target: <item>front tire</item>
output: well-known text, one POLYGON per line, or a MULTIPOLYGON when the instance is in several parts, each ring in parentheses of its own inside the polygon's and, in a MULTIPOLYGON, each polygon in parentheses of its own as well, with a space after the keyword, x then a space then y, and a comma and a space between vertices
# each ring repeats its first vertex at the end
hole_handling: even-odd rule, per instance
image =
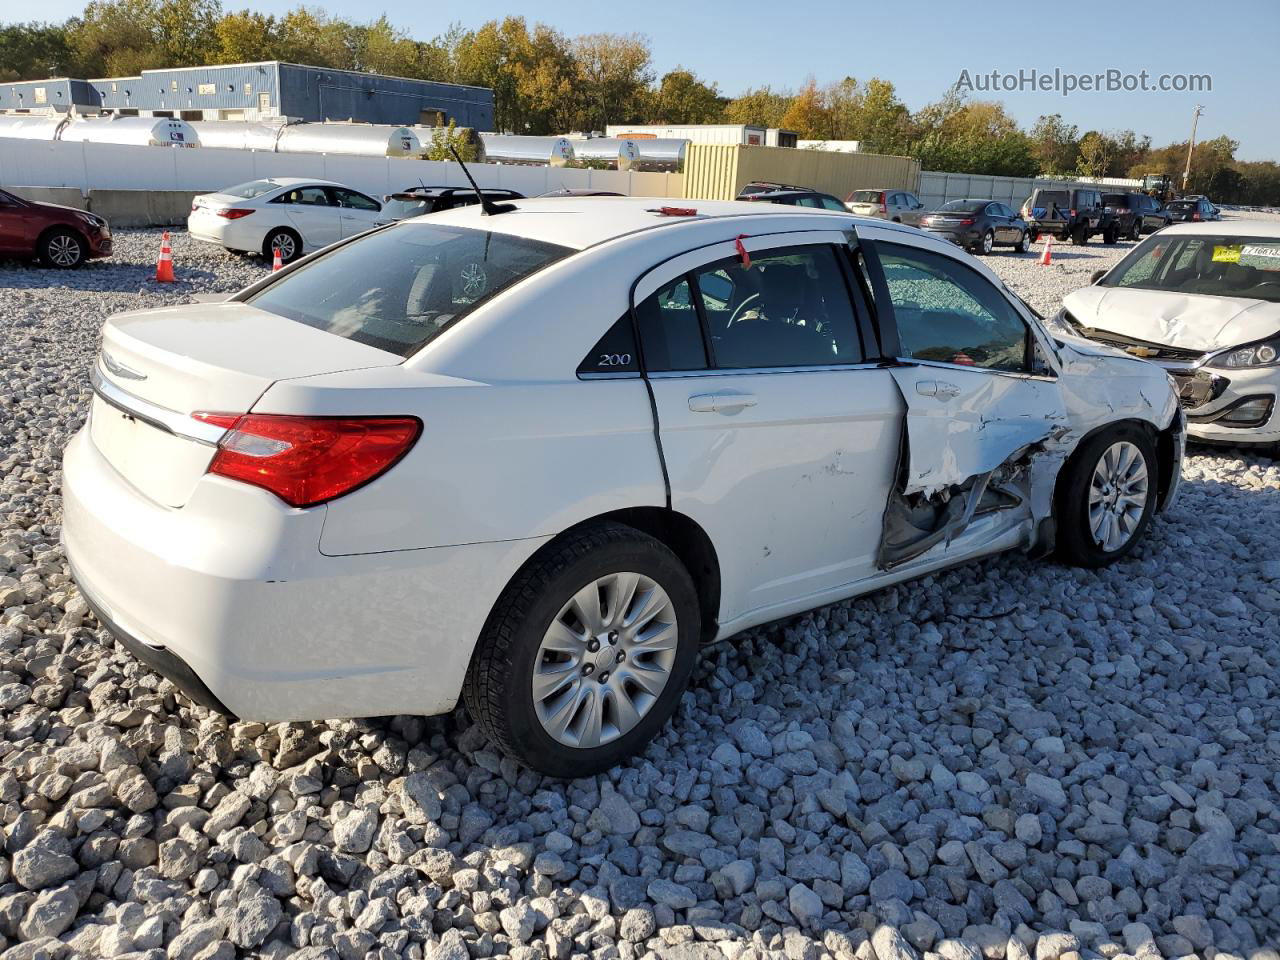
POLYGON ((86 258, 86 244, 82 237, 68 229, 52 230, 42 238, 39 248, 40 257, 45 263, 58 269, 73 269, 79 267, 86 258))
POLYGON ((1103 234, 1104 244, 1113 245, 1119 240, 1119 227, 1113 225, 1105 230, 1103 234))
POLYGON ((1131 227, 1128 238, 1131 242, 1138 242, 1141 238, 1141 222, 1137 219, 1135 219, 1131 227))
POLYGON ((1070 240, 1073 245, 1083 246, 1088 243, 1089 234, 1087 225, 1082 225, 1070 234, 1070 240))
POLYGON ((577 778, 604 771, 644 748, 672 715, 693 671, 699 642, 699 605, 691 577, 677 556, 658 540, 618 523, 603 523, 573 532, 524 567, 507 587, 491 613, 468 670, 462 696, 470 714, 496 744, 523 764, 554 777, 577 778))
POLYGON ((1020 235, 1019 240, 1015 246, 1016 253, 1024 254, 1029 251, 1030 243, 1028 232, 1024 231, 1020 235))
POLYGON ((1129 554, 1146 534, 1155 510, 1158 493, 1158 464, 1154 442, 1147 431, 1133 424, 1125 423, 1103 430, 1086 440, 1068 461, 1056 490, 1057 546, 1059 556, 1069 564, 1092 568, 1107 566, 1129 554))

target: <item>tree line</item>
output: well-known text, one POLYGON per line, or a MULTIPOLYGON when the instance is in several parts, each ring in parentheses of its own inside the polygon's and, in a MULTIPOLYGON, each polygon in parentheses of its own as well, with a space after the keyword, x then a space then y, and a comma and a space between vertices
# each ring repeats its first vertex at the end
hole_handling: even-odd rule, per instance
MULTIPOLYGON (((82 77, 127 76, 152 68, 275 60, 489 87, 494 91, 496 128, 530 135, 604 129, 609 123, 747 123, 796 130, 802 139, 859 140, 866 151, 915 157, 925 169, 993 175, 1132 177, 1165 172, 1179 180, 1186 156, 1187 141, 1157 147, 1134 131, 1081 130, 1058 114, 1044 115, 1027 131, 998 102, 966 99, 955 87, 915 112, 907 108, 889 80, 847 78, 821 87, 811 79, 795 90, 760 87, 731 97, 683 66, 657 76, 648 39, 638 34, 597 33, 572 36, 515 15, 470 29, 455 25, 429 41, 417 40, 383 16, 367 24, 329 15, 317 8, 300 6, 279 17, 246 10, 224 11, 219 0, 90 0, 81 16, 58 23, 0 24, 0 81, 68 76, 82 77)), ((1280 203, 1280 164, 1235 160, 1238 143, 1223 135, 1196 145, 1189 186, 1222 202, 1280 203)))

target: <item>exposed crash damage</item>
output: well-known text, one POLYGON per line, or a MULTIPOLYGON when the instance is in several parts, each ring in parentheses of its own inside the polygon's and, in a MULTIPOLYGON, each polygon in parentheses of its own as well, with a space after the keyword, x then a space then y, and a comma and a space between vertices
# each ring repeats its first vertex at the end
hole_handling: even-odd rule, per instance
POLYGON ((999 377, 986 374, 971 383, 957 383, 975 375, 968 371, 909 365, 891 371, 908 408, 900 443, 895 483, 886 505, 876 564, 886 572, 968 536, 975 540, 969 546, 981 548, 981 537, 993 541, 1018 525, 1025 526, 1024 549, 1052 550, 1054 495, 1061 472, 1082 439, 1126 411, 1152 428, 1164 450, 1159 507, 1167 507, 1176 491, 1183 439, 1183 422, 1175 400, 1152 373, 1152 366, 1084 340, 1053 342, 1057 376, 999 377), (975 531, 975 520, 1003 513, 1006 518, 975 531), (1135 392, 1141 407, 1134 409, 1135 392))

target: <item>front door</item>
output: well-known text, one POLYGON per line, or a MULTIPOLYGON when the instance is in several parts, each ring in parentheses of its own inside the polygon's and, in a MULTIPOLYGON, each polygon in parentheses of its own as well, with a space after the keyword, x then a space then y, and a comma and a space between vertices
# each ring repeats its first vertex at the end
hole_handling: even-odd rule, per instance
POLYGON ((0 251, 8 253, 21 253, 28 254, 34 251, 34 237, 30 236, 30 210, 23 202, 0 190, 0 251))
POLYGON ((722 570, 722 623, 869 577, 874 571, 884 506, 894 472, 904 406, 889 371, 861 363, 865 355, 845 262, 848 236, 824 231, 779 241, 764 237, 747 240, 749 267, 730 242, 672 260, 640 280, 635 298, 674 510, 694 518, 717 545, 722 570))
MULTIPOLYGON (((927 550, 937 547, 961 554, 981 549, 985 544, 963 533, 980 508, 1007 506, 1009 524, 1021 523, 1030 516, 1028 503, 985 496, 994 473, 1022 460, 1026 454, 1052 439, 1066 426, 1066 413, 1057 381, 1045 362, 1035 334, 1013 304, 990 280, 957 258, 910 244, 876 241, 875 252, 900 340, 900 364, 891 371, 907 405, 906 452, 895 491, 906 503, 934 500, 941 505, 937 521, 949 525, 942 540, 921 536, 916 543, 927 550)), ((888 559, 898 563, 912 557, 910 550, 902 550, 888 559)), ((899 529, 897 547, 911 546, 899 529)))

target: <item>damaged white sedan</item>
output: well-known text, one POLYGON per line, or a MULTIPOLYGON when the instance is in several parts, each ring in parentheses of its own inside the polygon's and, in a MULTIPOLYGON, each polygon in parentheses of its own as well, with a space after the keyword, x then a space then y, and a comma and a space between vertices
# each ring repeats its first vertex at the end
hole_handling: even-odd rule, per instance
POLYGON ((675 210, 654 200, 590 198, 469 207, 384 228, 320 252, 222 302, 111 316, 105 327, 90 421, 65 451, 63 537, 75 578, 100 618, 130 650, 206 705, 243 717, 270 721, 450 711, 460 698, 496 743, 533 768, 564 777, 598 772, 643 747, 674 712, 704 641, 1006 549, 1097 567, 1127 554, 1178 489, 1183 418, 1163 370, 1085 341, 1056 337, 977 260, 914 229, 842 214, 710 201, 675 210))
POLYGON ((1096 275, 1094 285, 1068 295, 1059 319, 1074 332, 1160 364, 1173 378, 1186 413, 1189 436, 1205 441, 1238 444, 1280 444, 1280 271, 1280 222, 1248 220, 1177 225, 1158 232, 1136 247, 1110 271, 1096 275))

